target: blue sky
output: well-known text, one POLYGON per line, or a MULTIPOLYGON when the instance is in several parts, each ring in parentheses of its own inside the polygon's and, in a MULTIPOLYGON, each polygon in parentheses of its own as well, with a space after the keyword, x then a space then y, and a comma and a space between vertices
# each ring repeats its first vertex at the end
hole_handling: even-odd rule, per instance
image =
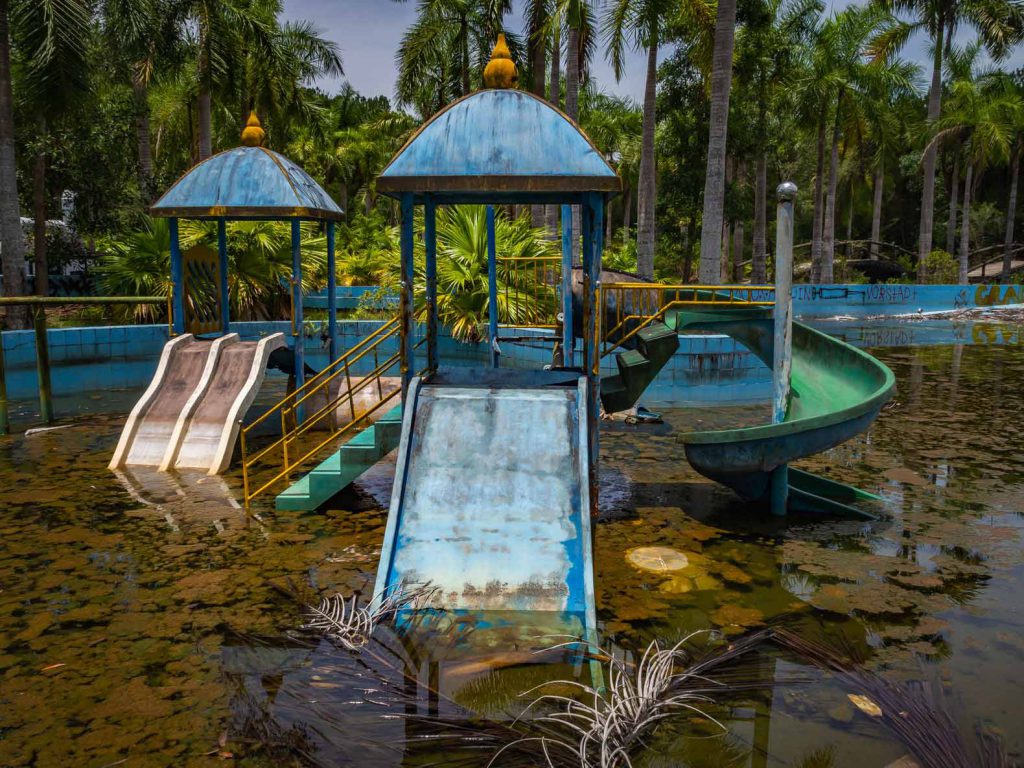
MULTIPOLYGON (((309 20, 316 24, 324 35, 340 44, 347 78, 361 94, 393 97, 395 74, 394 56, 404 31, 415 19, 416 0, 399 3, 392 0, 285 0, 285 14, 288 18, 309 20)), ((634 53, 628 58, 624 77, 617 84, 606 61, 595 62, 593 72, 603 90, 640 100, 642 96, 645 60, 643 55, 634 53)), ((904 55, 923 65, 925 77, 929 71, 926 39, 918 35, 906 48, 904 55)), ((523 0, 514 3, 517 12, 509 21, 510 28, 518 30, 523 27, 518 12, 524 4, 523 0)), ((1024 50, 1017 49, 1005 66, 1017 67, 1024 63, 1024 50)), ((849 5, 848 0, 828 0, 829 11, 849 5)), ((335 90, 337 83, 325 82, 319 85, 327 91, 335 90)), ((965 40, 970 36, 961 34, 965 40)))

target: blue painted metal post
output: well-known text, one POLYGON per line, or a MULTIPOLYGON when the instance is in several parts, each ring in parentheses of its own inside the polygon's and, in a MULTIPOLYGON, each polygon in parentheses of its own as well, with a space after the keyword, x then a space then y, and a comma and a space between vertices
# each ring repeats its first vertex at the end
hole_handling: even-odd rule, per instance
POLYGON ((169 218, 171 261, 172 300, 173 329, 175 336, 185 333, 184 298, 184 286, 183 263, 180 247, 178 218, 169 218))
POLYGON ((591 513, 596 516, 598 509, 598 490, 600 403, 600 361, 598 339, 600 324, 598 320, 600 309, 599 304, 604 197, 596 193, 586 193, 583 209, 583 308, 584 364, 588 381, 587 394, 587 413, 590 422, 588 426, 588 460, 590 471, 589 482, 591 513))
POLYGON ((230 315, 228 285, 228 256, 225 218, 221 218, 217 221, 219 273, 221 322, 221 332, 225 334, 229 333, 230 315))
POLYGON ((335 236, 335 223, 332 219, 326 223, 327 253, 327 267, 328 271, 327 282, 328 297, 327 302, 329 343, 328 341, 329 361, 333 363, 337 358, 337 296, 336 273, 335 236))
POLYGON ((572 287, 572 206, 568 205, 561 205, 561 214, 562 236, 561 240, 562 260, 562 281, 561 285, 562 299, 563 329, 562 337, 563 357, 563 365, 568 368, 573 366, 575 340, 573 330, 572 287))
MULTIPOLYGON (((775 274, 773 385, 773 424, 782 423, 785 419, 790 396, 792 353, 792 286, 794 217, 793 203, 798 189, 792 182, 783 182, 777 189, 777 214, 775 274)), ((788 503, 788 465, 782 464, 771 473, 771 508, 774 515, 785 515, 788 503)))
POLYGON ((489 205, 487 209, 488 282, 489 286, 489 307, 488 312, 492 367, 499 368, 500 349, 498 343, 498 325, 499 321, 498 302, 496 254, 495 215, 494 207, 489 205))
MULTIPOLYGON (((292 280, 293 324, 294 358, 295 366, 295 381, 296 389, 304 385, 304 324, 302 298, 301 231, 300 220, 294 217, 291 221, 292 280)), ((297 416, 297 421, 302 422, 301 411, 297 416)))
POLYGON ((414 259, 414 202, 412 193, 403 193, 401 200, 401 221, 400 266, 401 270, 400 303, 401 321, 400 325, 401 343, 400 367, 402 382, 403 404, 406 400, 409 385, 414 374, 413 303, 414 259))
POLYGON ((427 195, 424 206, 425 271, 425 287, 427 316, 426 320, 428 369, 432 373, 437 371, 439 363, 438 352, 438 319, 437 296, 436 241, 436 208, 432 199, 427 195))

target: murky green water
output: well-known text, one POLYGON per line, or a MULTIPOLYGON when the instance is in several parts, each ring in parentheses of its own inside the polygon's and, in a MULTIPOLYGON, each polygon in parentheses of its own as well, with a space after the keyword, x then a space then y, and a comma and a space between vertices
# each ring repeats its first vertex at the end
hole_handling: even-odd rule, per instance
MULTIPOLYGON (((329 514, 273 513, 267 506, 249 521, 233 501, 238 477, 115 475, 106 469, 122 419, 91 416, 64 429, 0 441, 0 764, 46 766, 291 764, 292 759, 262 751, 258 736, 288 731, 329 757, 332 744, 348 740, 333 759, 368 765, 399 764, 401 727, 373 712, 359 721, 329 715, 329 653, 292 648, 286 637, 301 621, 299 604, 327 592, 364 589, 375 573, 393 467, 382 462, 329 514)), ((1012 755, 1024 754, 1019 698, 1024 690, 1024 551, 1024 451, 1020 450, 1024 409, 1024 346, 956 346, 877 350, 898 375, 898 400, 865 435, 802 466, 884 495, 879 523, 807 519, 769 520, 689 469, 673 433, 700 425, 745 423, 764 416, 761 408, 668 411, 669 427, 636 430, 608 427, 602 437, 602 517, 596 527, 596 578, 599 615, 607 641, 630 646, 714 626, 732 635, 777 620, 860 653, 868 667, 892 679, 933 681, 966 729, 979 722, 1002 735, 1012 755), (666 546, 689 555, 685 571, 662 575, 640 570, 626 560, 631 548, 666 546)), ((729 718, 731 737, 696 740, 690 724, 662 731, 655 765, 795 766, 817 750, 829 750, 833 766, 883 766, 906 753, 875 721, 852 708, 844 688, 788 658, 771 656, 761 662, 781 681, 797 676, 816 684, 780 685, 773 695, 725 704, 715 713, 729 718)), ((452 698, 487 710, 510 705, 509 695, 548 675, 544 667, 513 665, 495 690, 485 668, 465 662, 444 674, 452 698)))

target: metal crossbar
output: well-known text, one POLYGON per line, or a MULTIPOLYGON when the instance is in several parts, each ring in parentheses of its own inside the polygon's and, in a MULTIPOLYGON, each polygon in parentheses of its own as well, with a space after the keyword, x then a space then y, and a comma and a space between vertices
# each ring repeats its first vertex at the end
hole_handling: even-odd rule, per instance
POLYGON ((603 309, 602 320, 607 326, 600 334, 602 358, 655 322, 663 320, 667 312, 674 308, 708 306, 774 306, 774 286, 724 285, 671 285, 655 283, 625 282, 621 283, 605 283, 600 286, 599 305, 603 309), (765 294, 771 294, 771 299, 761 298, 765 294), (613 313, 614 321, 608 319, 613 313))
MULTIPOLYGON (((374 331, 294 391, 287 395, 250 424, 241 428, 242 467, 245 504, 248 509, 253 500, 293 474, 331 444, 362 429, 366 420, 401 393, 400 388, 384 394, 381 377, 401 360, 401 352, 396 351, 381 359, 381 346, 400 338, 401 328, 400 317, 395 317, 374 331), (251 432, 275 416, 280 418, 281 436, 262 448, 251 452, 251 432), (357 408, 356 395, 375 386, 377 390, 376 403, 363 411, 357 408), (268 464, 275 468, 270 477, 257 485, 254 476, 260 463, 268 464), (331 418, 347 401, 350 420, 342 426, 336 426, 331 418), (373 369, 365 375, 356 374, 353 382, 353 367, 371 356, 373 369), (300 420, 300 409, 316 408, 315 412, 300 420), (337 387, 337 394, 331 395, 332 385, 337 387)), ((419 348, 426 340, 421 338, 414 348, 419 348)))

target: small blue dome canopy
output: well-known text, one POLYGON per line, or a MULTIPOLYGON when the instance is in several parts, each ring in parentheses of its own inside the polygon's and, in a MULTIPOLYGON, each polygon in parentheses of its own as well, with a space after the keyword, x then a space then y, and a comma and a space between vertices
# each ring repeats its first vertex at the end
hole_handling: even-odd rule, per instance
POLYGON ((392 160, 377 180, 377 191, 395 197, 406 192, 418 193, 431 192, 474 195, 493 193, 618 192, 621 188, 619 178, 589 139, 573 121, 546 101, 528 92, 508 89, 495 89, 474 92, 452 103, 424 124, 392 160))
POLYGON ((192 218, 242 218, 339 220, 344 217, 342 210, 321 186, 296 164, 283 156, 260 146, 242 146, 216 154, 193 167, 171 187, 151 208, 153 216, 192 218))

